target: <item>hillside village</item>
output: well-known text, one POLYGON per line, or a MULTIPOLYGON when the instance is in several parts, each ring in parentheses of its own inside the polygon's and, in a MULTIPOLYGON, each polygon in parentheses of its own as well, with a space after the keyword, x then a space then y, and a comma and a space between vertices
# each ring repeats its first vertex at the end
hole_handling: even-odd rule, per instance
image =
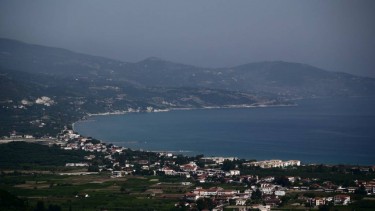
MULTIPOLYGON (((222 210, 226 207, 244 210, 250 207, 262 210, 267 210, 287 204, 290 199, 289 195, 294 194, 296 198, 292 201, 298 201, 292 206, 301 207, 312 207, 340 205, 347 205, 353 202, 353 194, 375 195, 375 180, 361 181, 352 181, 347 185, 338 184, 332 181, 324 181, 320 178, 306 178, 298 176, 279 175, 275 176, 261 176, 254 174, 248 174, 253 170, 278 168, 276 169, 296 169, 303 166, 299 160, 284 161, 278 160, 257 161, 240 159, 233 157, 206 157, 199 155, 192 157, 165 152, 134 151, 129 149, 111 144, 107 144, 91 138, 81 136, 72 130, 65 129, 59 135, 55 143, 65 150, 82 150, 93 154, 84 157, 87 162, 77 163, 65 163, 70 167, 88 167, 90 172, 82 172, 78 174, 88 174, 102 172, 110 172, 113 179, 125 177, 129 175, 153 175, 182 178, 184 182, 174 183, 158 183, 153 188, 146 191, 150 197, 167 197, 176 199, 175 207, 195 208, 198 203, 202 203, 216 210, 222 210), (179 193, 169 194, 164 190, 172 188, 180 189, 179 193), (236 185, 237 189, 227 188, 228 184, 236 185), (303 194, 311 191, 317 194, 303 194), (100 157, 104 159, 98 163, 100 157)), ((345 170, 354 173, 358 172, 368 174, 374 174, 375 167, 353 167, 345 170)))

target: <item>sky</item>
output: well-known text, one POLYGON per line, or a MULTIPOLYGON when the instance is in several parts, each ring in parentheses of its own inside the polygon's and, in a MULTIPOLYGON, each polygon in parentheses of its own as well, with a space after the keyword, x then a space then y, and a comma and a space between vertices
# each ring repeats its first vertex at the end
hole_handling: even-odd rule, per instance
POLYGON ((352 73, 358 75, 375 77, 375 1, 365 0, 317 0, 313 1, 297 0, 272 1, 266 0, 253 1, 247 0, 184 0, 66 0, 62 1, 52 0, 0 0, 0 37, 14 39, 30 43, 64 48, 78 52, 107 57, 128 62, 136 62, 152 56, 175 62, 204 67, 231 67, 252 62, 267 61, 283 61, 305 63, 328 70, 352 73))

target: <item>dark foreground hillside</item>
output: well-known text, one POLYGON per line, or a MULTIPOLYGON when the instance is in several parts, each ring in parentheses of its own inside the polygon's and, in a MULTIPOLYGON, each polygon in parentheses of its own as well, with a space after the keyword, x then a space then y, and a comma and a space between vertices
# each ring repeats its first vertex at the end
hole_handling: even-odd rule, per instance
POLYGON ((74 151, 64 150, 57 146, 51 146, 51 147, 39 144, 30 143, 22 142, 12 142, 5 144, 0 144, 0 169, 33 169, 44 168, 51 167, 49 168, 62 167, 67 163, 75 163, 84 161, 84 156, 88 154, 83 151, 74 151))

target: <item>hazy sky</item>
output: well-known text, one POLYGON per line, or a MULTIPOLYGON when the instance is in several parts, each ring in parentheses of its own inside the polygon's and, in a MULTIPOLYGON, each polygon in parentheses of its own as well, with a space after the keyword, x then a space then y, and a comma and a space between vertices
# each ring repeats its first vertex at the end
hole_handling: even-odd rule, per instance
POLYGON ((136 0, 132 1, 122 0, 32 0, 0 0, 0 37, 15 39, 31 43, 65 48, 79 52, 93 54, 131 62, 154 56, 176 62, 206 67, 228 67, 256 61, 277 60, 305 63, 333 71, 342 71, 375 77, 375 1, 319 0, 314 1, 296 0, 271 1, 229 0, 225 1, 215 0, 188 0, 184 1, 174 0, 136 0))

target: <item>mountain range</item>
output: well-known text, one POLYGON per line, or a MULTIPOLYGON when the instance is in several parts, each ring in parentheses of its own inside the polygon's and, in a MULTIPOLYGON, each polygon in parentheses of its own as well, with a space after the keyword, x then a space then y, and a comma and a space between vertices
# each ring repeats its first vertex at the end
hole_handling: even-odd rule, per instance
POLYGON ((61 127, 81 118, 89 113, 111 112, 121 110, 144 110, 151 109, 189 108, 255 105, 271 105, 288 104, 292 100, 298 98, 349 96, 375 96, 375 79, 357 76, 345 73, 327 71, 310 65, 280 61, 250 63, 229 68, 205 68, 171 62, 153 57, 137 62, 126 62, 78 53, 63 49, 30 44, 10 39, 0 39, 0 102, 2 119, 0 129, 0 135, 5 135, 13 130, 40 135, 44 133, 55 134, 61 127), (49 98, 55 103, 48 106, 34 102, 44 96, 49 98), (38 122, 44 121, 46 126, 41 126, 38 122))
POLYGON ((151 57, 136 63, 125 62, 94 56, 76 53, 68 50, 34 45, 6 39, 0 39, 0 66, 4 68, 65 77, 69 76, 79 78, 96 80, 101 79, 120 82, 124 84, 140 87, 194 87, 218 89, 247 92, 269 94, 288 98, 301 97, 346 96, 359 96, 375 94, 375 79, 337 72, 332 72, 304 64, 279 61, 250 63, 229 68, 204 68, 170 62, 155 57, 151 57))

